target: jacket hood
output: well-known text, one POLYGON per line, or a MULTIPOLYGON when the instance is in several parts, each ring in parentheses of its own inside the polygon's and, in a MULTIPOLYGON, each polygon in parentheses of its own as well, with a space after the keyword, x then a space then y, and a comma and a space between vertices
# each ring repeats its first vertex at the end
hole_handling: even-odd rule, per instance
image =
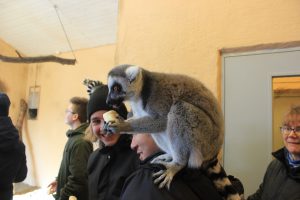
POLYGON ((288 176, 299 181, 300 179, 300 167, 294 168, 290 167, 288 163, 287 158, 288 151, 285 147, 281 149, 280 149, 275 152, 272 153, 272 155, 284 165, 287 170, 288 174, 288 176))
POLYGON ((0 151, 3 152, 9 151, 17 147, 17 146, 19 142, 19 136, 18 131, 12 123, 11 118, 9 117, 0 117, 0 151))
POLYGON ((71 137, 79 134, 84 134, 85 131, 89 124, 88 123, 84 123, 82 124, 77 128, 75 130, 71 130, 71 129, 66 132, 67 137, 71 137))

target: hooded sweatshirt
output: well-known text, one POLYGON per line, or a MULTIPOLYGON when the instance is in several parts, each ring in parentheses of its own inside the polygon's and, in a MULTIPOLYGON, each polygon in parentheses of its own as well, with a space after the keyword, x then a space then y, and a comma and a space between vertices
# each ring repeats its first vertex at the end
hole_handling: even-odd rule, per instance
POLYGON ((60 167, 59 172, 57 179, 57 194, 55 198, 61 200, 68 200, 70 196, 76 196, 78 200, 88 200, 88 180, 87 169, 86 164, 87 166, 88 159, 93 150, 92 143, 88 141, 83 138, 85 129, 87 128, 88 124, 84 123, 75 130, 70 130, 66 133, 68 140, 65 146, 63 156, 60 167))
POLYGON ((25 149, 24 145, 19 139, 19 135, 17 130, 12 123, 11 118, 5 116, 1 116, 0 119, 0 178, 0 200, 9 200, 12 198, 13 188, 12 182, 21 182, 26 178, 27 172, 25 149))

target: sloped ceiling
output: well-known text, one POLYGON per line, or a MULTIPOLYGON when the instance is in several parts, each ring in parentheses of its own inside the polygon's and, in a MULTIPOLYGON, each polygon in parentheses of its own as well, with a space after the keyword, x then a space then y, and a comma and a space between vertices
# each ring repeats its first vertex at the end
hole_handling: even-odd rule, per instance
POLYGON ((118 0, 0 0, 0 38, 21 53, 27 56, 34 56, 51 55, 63 52, 71 51, 70 44, 73 50, 89 48, 115 43, 116 37, 118 6, 118 0), (67 36, 66 39, 65 32, 67 36))

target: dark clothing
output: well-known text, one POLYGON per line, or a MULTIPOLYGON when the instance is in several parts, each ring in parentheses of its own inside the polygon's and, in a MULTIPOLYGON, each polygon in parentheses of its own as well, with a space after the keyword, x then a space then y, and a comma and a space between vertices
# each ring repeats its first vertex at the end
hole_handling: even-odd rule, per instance
POLYGON ((88 187, 87 162, 89 157, 93 150, 92 144, 88 141, 83 138, 85 129, 86 129, 88 125, 86 123, 74 130, 70 130, 66 133, 68 140, 65 146, 63 156, 60 167, 57 179, 57 192, 56 199, 63 200, 68 200, 69 196, 76 196, 80 200, 88 200, 88 187))
POLYGON ((171 183, 170 190, 168 190, 165 188, 159 189, 157 185, 154 184, 152 174, 166 168, 160 165, 149 164, 153 158, 157 157, 161 153, 158 153, 148 158, 142 162, 138 170, 131 175, 126 181, 122 191, 121 200, 184 200, 222 200, 222 197, 218 193, 211 180, 206 177, 203 172, 198 169, 184 169, 179 172, 175 176, 171 183))
POLYGON ((25 148, 24 144, 19 140, 19 135, 17 130, 12 123, 10 117, 3 117, 3 115, 0 119, 0 200, 8 200, 12 199, 13 193, 13 182, 19 182, 23 181, 26 177, 27 173, 27 168, 26 161, 25 148))
POLYGON ((253 195, 249 196, 247 200, 300 200, 300 167, 295 168, 291 168, 288 164, 287 159, 287 149, 283 148, 273 153, 273 155, 275 158, 269 165, 266 172, 262 183, 257 191, 253 195))
POLYGON ((131 139, 129 135, 121 135, 118 141, 115 145, 109 147, 105 147, 97 150, 93 152, 89 159, 88 165, 89 181, 89 200, 119 200, 122 188, 126 178, 133 172, 135 171, 137 167, 139 162, 137 154, 130 148, 131 139))

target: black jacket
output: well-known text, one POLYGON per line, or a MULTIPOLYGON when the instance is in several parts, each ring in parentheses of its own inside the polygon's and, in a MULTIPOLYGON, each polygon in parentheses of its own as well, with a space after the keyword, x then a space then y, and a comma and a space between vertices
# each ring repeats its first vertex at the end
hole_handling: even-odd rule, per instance
POLYGON ((8 200, 12 199, 13 191, 13 187, 12 182, 21 182, 26 178, 27 172, 25 149, 24 145, 19 139, 19 135, 17 130, 12 123, 10 117, 0 117, 0 200, 8 200))
POLYGON ((117 143, 110 147, 106 147, 97 150, 93 152, 89 159, 88 165, 89 181, 89 200, 119 200, 122 188, 126 178, 134 171, 135 171, 139 163, 137 154, 132 150, 130 148, 131 139, 130 139, 129 135, 121 135, 117 143))
POLYGON ((87 128, 88 124, 84 124, 74 130, 70 130, 66 133, 68 140, 65 146, 63 156, 60 167, 57 179, 57 192, 56 199, 63 200, 68 200, 70 195, 76 196, 80 200, 87 200, 88 196, 88 189, 87 162, 89 157, 93 150, 92 143, 83 139, 85 129, 87 128))
POLYGON ((184 169, 179 172, 175 176, 171 183, 170 190, 165 189, 167 188, 160 189, 154 184, 152 174, 160 170, 164 169, 164 167, 159 165, 150 164, 151 160, 160 154, 160 152, 148 158, 142 162, 138 170, 131 175, 126 181, 122 191, 121 200, 187 200, 222 200, 221 196, 218 193, 213 184, 211 180, 203 174, 200 170, 196 169, 184 169))
POLYGON ((262 183, 256 193, 250 196, 249 196, 247 200, 300 200, 300 167, 296 168, 292 168, 290 167, 286 158, 287 154, 287 149, 283 148, 273 153, 273 155, 275 158, 269 165, 266 172, 262 183))

